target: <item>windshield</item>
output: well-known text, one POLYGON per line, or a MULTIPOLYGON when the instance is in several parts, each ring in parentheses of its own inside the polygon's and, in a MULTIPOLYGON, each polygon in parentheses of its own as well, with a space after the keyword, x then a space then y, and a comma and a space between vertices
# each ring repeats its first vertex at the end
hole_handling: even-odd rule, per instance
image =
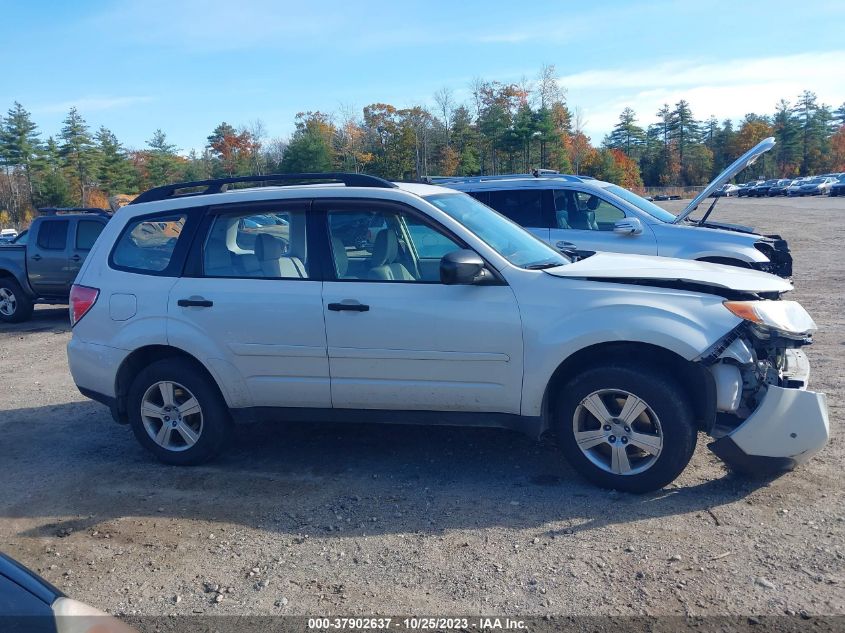
POLYGON ((655 218, 664 222, 671 223, 675 221, 676 217, 675 215, 655 204, 628 190, 616 185, 611 185, 603 188, 609 192, 626 201, 655 218))
POLYGON ((809 184, 820 184, 824 182, 824 178, 813 178, 806 183, 809 184))
POLYGON ((570 263, 569 259, 502 215, 466 194, 456 193, 454 194, 437 194, 423 197, 429 202, 465 226, 484 242, 512 264, 524 268, 551 267, 570 263))

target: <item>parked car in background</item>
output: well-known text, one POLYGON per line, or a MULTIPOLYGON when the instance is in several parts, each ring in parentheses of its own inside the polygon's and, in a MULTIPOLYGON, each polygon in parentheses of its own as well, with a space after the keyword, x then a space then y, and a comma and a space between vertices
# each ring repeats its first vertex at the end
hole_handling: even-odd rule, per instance
POLYGON ((792 275, 792 259, 786 242, 778 235, 759 235, 752 228, 710 221, 710 210, 697 220, 690 219, 691 215, 706 198, 774 145, 774 139, 766 139, 734 162, 680 212, 676 215, 615 184, 567 175, 528 175, 431 178, 433 182, 467 193, 501 213, 559 250, 574 255, 599 251, 632 253, 708 261, 767 271, 786 277, 792 275))
POLYGON ((60 304, 67 303, 72 283, 87 255, 109 218, 108 214, 101 209, 75 209, 43 209, 30 228, 10 244, 0 247, 0 321, 19 322, 29 319, 36 303, 60 304))
POLYGON ((768 191, 768 195, 771 197, 776 196, 786 196, 788 187, 792 185, 796 181, 789 179, 779 179, 777 183, 771 186, 768 191))
POLYGON ((740 197, 748 196, 751 189, 763 183, 763 180, 754 180, 746 183, 740 186, 737 192, 737 196, 740 197))
POLYGON ((713 197, 727 197, 736 196, 739 190, 739 186, 731 183, 727 183, 710 195, 713 197))
POLYGON ((833 184, 838 181, 832 177, 815 177, 801 183, 797 189, 793 190, 788 190, 788 195, 794 196, 817 195, 827 195, 833 184))
POLYGON ((753 187, 749 188, 747 195, 749 197, 762 197, 768 195, 768 191, 770 187, 777 183, 777 179, 771 179, 763 182, 753 187))
POLYGON ((749 193, 751 197, 766 197, 771 196, 771 189, 775 187, 787 185, 790 181, 789 179, 770 179, 752 189, 749 193))
POLYGON ((6 243, 10 242, 15 239, 18 235, 18 231, 14 229, 2 229, 0 232, 0 243, 6 243))
POLYGON ((466 193, 421 183, 394 183, 361 174, 290 174, 229 178, 161 187, 146 192, 115 214, 92 249, 71 291, 72 334, 67 361, 80 392, 109 406, 116 421, 129 424, 139 443, 164 463, 186 465, 207 461, 227 446, 232 421, 320 420, 488 426, 518 430, 535 438, 555 432, 563 454, 578 472, 600 485, 633 492, 656 490, 673 480, 691 460, 700 430, 713 435, 712 450, 735 468, 759 474, 783 471, 812 457, 829 439, 825 396, 805 390, 809 369, 802 347, 810 343, 816 326, 799 303, 781 299, 792 287, 787 280, 755 270, 675 259, 600 252, 574 262, 466 193), (283 215, 290 230, 285 249, 270 225, 258 230, 252 251, 240 246, 241 221, 259 214, 283 215), (344 245, 334 228, 353 215, 379 229, 372 244, 360 249, 344 245), (173 241, 152 240, 138 228, 149 222, 180 226, 173 241), (248 182, 297 184, 226 190, 227 185, 248 182), (308 179, 337 180, 344 184, 300 185, 308 179))
POLYGON ((845 196, 845 175, 842 175, 837 178, 837 181, 832 184, 830 188, 829 195, 832 196, 845 196))
POLYGON ((5 554, 0 553, 0 621, 3 631, 27 633, 136 633, 135 629, 111 616, 92 607, 72 599, 32 571, 5 554))

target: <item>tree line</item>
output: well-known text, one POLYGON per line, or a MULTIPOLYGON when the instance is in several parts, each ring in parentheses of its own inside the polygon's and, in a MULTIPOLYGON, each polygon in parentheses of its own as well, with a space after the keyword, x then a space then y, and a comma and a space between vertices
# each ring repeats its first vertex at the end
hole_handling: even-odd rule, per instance
POLYGON ((223 121, 209 135, 202 150, 183 155, 159 128, 140 150, 128 148, 106 127, 92 128, 75 107, 70 109, 58 133, 45 139, 26 108, 16 101, 0 121, 0 221, 21 226, 36 208, 48 206, 108 206, 110 196, 135 193, 160 184, 232 175, 337 171, 364 172, 396 180, 414 180, 435 175, 468 175, 528 172, 536 167, 592 176, 633 188, 645 186, 691 186, 704 184, 734 159, 766 136, 776 136, 777 146, 755 166, 755 176, 793 176, 845 170, 845 104, 834 110, 807 90, 792 103, 781 99, 772 114, 747 114, 740 122, 696 119, 686 100, 659 108, 655 123, 640 126, 636 112, 626 107, 610 133, 597 145, 584 132, 586 122, 580 108, 571 109, 552 66, 544 66, 535 81, 507 82, 473 80, 468 101, 460 103, 448 87, 433 96, 433 105, 402 108, 383 103, 368 104, 359 114, 346 107, 336 114, 312 111, 298 113, 291 137, 270 139, 261 121, 237 127, 223 121))

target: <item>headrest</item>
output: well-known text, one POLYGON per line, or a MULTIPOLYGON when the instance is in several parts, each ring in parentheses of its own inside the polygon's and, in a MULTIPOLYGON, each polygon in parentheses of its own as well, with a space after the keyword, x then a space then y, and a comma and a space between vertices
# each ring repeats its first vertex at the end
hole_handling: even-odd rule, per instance
POLYGON ((348 270, 348 256, 346 248, 342 241, 336 237, 332 237, 331 240, 332 249, 336 268, 337 275, 340 279, 345 276, 348 270))
POLYGON ((398 253, 398 241, 395 232, 389 228, 378 231, 374 243, 371 259, 371 267, 377 267, 393 263, 398 253))
POLYGON ((599 205, 600 199, 596 196, 591 196, 588 200, 586 205, 587 209, 591 211, 595 211, 599 205))
POLYGON ((280 259, 283 255, 283 247, 282 242, 271 235, 267 233, 261 233, 256 236, 255 249, 255 255, 259 261, 266 261, 276 259, 280 259))

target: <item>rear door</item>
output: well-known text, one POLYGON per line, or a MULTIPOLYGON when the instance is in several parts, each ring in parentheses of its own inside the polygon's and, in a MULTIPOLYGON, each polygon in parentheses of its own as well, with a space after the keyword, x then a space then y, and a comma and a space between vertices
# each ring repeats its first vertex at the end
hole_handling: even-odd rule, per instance
POLYGON ((30 240, 27 246, 27 266, 30 284, 34 291, 42 297, 62 297, 68 295, 72 279, 69 279, 69 263, 68 242, 71 220, 67 218, 51 218, 39 218, 36 233, 36 239, 30 240))
MULTIPOLYGON (((211 208, 194 242, 189 267, 170 291, 168 337, 175 342, 180 341, 223 377, 231 368, 248 393, 234 406, 331 408, 331 396, 319 273, 309 252, 307 222, 309 202, 269 202, 211 208)), ((237 385, 229 384, 231 391, 238 393, 237 385)))
POLYGON ((544 241, 548 242, 550 235, 550 229, 553 225, 550 220, 553 210, 553 205, 550 190, 545 190, 538 188, 518 189, 476 192, 469 194, 524 228, 544 241))
POLYGON ((97 238, 105 226, 105 220, 97 218, 79 218, 75 220, 74 237, 69 246, 68 271, 67 276, 71 285, 78 274, 81 267, 97 238))

